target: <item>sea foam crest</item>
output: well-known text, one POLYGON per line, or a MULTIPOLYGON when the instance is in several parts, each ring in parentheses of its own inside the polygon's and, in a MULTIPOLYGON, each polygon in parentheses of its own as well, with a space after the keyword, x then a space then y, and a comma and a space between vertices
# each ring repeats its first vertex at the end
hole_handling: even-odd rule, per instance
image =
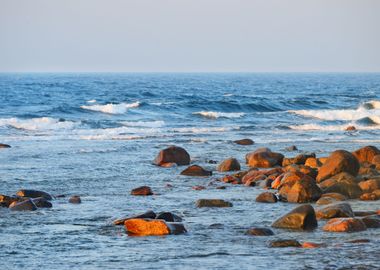
POLYGON ((166 124, 165 123, 164 121, 125 121, 121 122, 121 124, 127 127, 146 127, 157 128, 162 127, 166 124))
POLYGON ((47 117, 43 117, 39 118, 26 119, 12 118, 8 118, 0 119, 0 126, 9 126, 18 129, 33 131, 50 130, 69 129, 73 129, 78 123, 73 122, 64 120, 47 117))
POLYGON ((93 111, 96 111, 109 114, 122 114, 126 113, 128 109, 132 108, 136 108, 140 106, 140 102, 136 101, 138 102, 129 103, 125 103, 115 104, 111 103, 103 105, 96 104, 92 105, 84 105, 80 107, 83 109, 89 110, 93 111))
POLYGON ((224 118, 239 118, 244 116, 246 114, 242 112, 229 113, 210 111, 201 111, 200 112, 196 112, 192 113, 195 115, 199 115, 203 117, 211 119, 224 118))

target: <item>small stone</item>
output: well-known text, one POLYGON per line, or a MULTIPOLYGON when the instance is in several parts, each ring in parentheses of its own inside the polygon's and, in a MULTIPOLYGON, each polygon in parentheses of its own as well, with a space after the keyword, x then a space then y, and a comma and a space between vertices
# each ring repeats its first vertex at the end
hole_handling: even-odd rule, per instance
POLYGON ((250 139, 239 139, 241 140, 236 140, 233 142, 239 145, 246 145, 244 146, 249 145, 253 145, 254 143, 254 141, 250 139))
POLYGON ((256 197, 256 202, 267 203, 275 203, 277 202, 277 198, 276 195, 271 192, 264 192, 260 194, 256 197))
POLYGON ((282 239, 284 240, 279 240, 271 241, 269 245, 269 247, 281 247, 279 248, 288 247, 302 247, 302 246, 297 240, 289 239, 282 239))
POLYGON ((357 130, 355 126, 348 126, 344 129, 347 131, 356 131, 357 130))
POLYGON ((237 159, 233 158, 230 158, 225 160, 218 166, 217 170, 220 172, 232 171, 236 171, 240 170, 241 167, 239 161, 237 159))
POLYGON ((253 228, 250 228, 246 233, 247 235, 260 236, 267 236, 274 235, 273 231, 267 228, 262 228, 257 227, 253 228))
POLYGON ((196 203, 196 205, 198 208, 203 207, 231 207, 233 206, 232 203, 229 202, 224 200, 218 199, 199 199, 196 203))
POLYGON ((324 246, 323 244, 310 242, 303 242, 302 244, 302 248, 318 248, 324 246))
POLYGON ((206 187, 204 186, 196 185, 198 186, 193 186, 192 189, 195 190, 199 191, 202 190, 206 189, 206 187))
POLYGON ((291 146, 287 147, 284 149, 287 151, 296 151, 299 149, 294 145, 291 146))
POLYGON ((140 196, 146 196, 153 195, 153 193, 150 187, 148 186, 143 186, 136 188, 131 191, 131 195, 140 196))
POLYGON ((0 143, 0 148, 11 148, 11 146, 7 144, 0 143))
POLYGON ((211 176, 213 172, 206 170, 200 166, 196 165, 192 165, 187 168, 180 173, 181 175, 190 176, 197 176, 204 177, 211 176))
POLYGON ((81 202, 81 200, 80 196, 76 195, 73 196, 69 198, 69 203, 76 204, 80 204, 81 202))

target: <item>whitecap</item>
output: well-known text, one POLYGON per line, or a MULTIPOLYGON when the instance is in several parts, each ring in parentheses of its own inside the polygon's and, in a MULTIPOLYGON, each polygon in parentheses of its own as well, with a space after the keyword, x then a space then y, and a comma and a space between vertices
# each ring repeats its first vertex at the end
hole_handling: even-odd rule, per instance
POLYGON ((157 128, 162 127, 166 124, 165 123, 164 121, 122 121, 121 124, 128 127, 148 127, 157 128))
POLYGON ((175 128, 171 130, 172 132, 185 133, 192 133, 196 134, 203 133, 222 132, 230 131, 234 130, 238 130, 241 128, 239 127, 186 127, 182 128, 175 128))
POLYGON ((92 100, 85 101, 88 103, 96 103, 98 101, 96 99, 92 99, 92 100))
POLYGON ((239 118, 244 116, 246 114, 242 112, 226 113, 222 112, 206 111, 201 111, 199 112, 195 112, 192 114, 202 116, 206 118, 212 119, 223 118, 239 118))
POLYGON ((8 118, 0 119, 0 126, 9 126, 18 129, 33 131, 43 131, 52 130, 69 129, 73 129, 78 123, 70 121, 66 121, 61 119, 57 119, 48 117, 42 117, 40 118, 23 119, 15 118, 8 118))
POLYGON ((140 106, 140 102, 136 101, 138 102, 129 103, 125 103, 115 104, 111 103, 103 105, 97 105, 99 104, 93 105, 84 105, 80 107, 83 109, 90 110, 92 111, 96 111, 109 114, 122 114, 126 113, 128 109, 132 108, 136 108, 140 106))

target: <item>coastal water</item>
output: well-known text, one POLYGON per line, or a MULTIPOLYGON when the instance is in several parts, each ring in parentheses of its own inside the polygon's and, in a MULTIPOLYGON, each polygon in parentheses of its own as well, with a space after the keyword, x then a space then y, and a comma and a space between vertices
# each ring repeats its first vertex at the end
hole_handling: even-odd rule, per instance
MULTIPOLYGON (((26 213, 12 212, 5 208, 0 208, 0 258, 3 269, 211 269, 379 269, 379 256, 380 232, 373 229, 358 233, 346 234, 327 233, 322 231, 322 221, 316 231, 307 233, 282 230, 275 230, 275 235, 270 237, 249 237, 243 233, 251 226, 267 226, 296 205, 283 203, 271 204, 257 204, 254 199, 262 190, 255 187, 229 186, 223 191, 207 184, 222 175, 217 173, 207 179, 179 176, 182 167, 165 169, 153 166, 151 162, 159 150, 173 144, 184 147, 190 153, 193 163, 214 170, 216 165, 210 164, 209 160, 221 161, 229 157, 236 157, 243 165, 245 154, 260 147, 267 147, 291 157, 301 152, 315 152, 319 157, 337 149, 353 150, 365 145, 380 146, 380 74, 128 74, 0 74, 0 143, 10 144, 13 148, 0 150, 0 194, 13 194, 20 188, 41 189, 54 195, 65 194, 66 198, 58 198, 53 201, 53 208, 26 213), (114 219, 143 212, 149 209, 156 211, 171 211, 181 216, 188 231, 185 235, 161 237, 128 237, 123 228, 110 225, 114 219), (285 248, 281 249, 268 248, 267 241, 280 238, 291 238, 328 244, 326 248, 310 249, 285 248), (226 209, 198 209, 193 202, 200 198, 219 198, 231 201, 234 207, 226 209), (142 185, 150 185, 156 195, 148 197, 132 197, 129 190, 142 185), (256 143, 251 146, 237 146, 232 140, 251 137, 256 143), (83 203, 79 205, 67 204, 67 197, 74 194, 81 195, 83 203), (346 241, 365 238, 372 241, 362 244, 353 244, 346 241), (200 191, 191 190, 193 185, 205 185, 208 189, 200 191), (285 147, 297 145, 299 152, 286 152, 285 147), (347 126, 354 126, 358 129, 353 132, 344 131, 347 126)), ((350 201, 354 210, 379 210, 379 202, 350 201)))

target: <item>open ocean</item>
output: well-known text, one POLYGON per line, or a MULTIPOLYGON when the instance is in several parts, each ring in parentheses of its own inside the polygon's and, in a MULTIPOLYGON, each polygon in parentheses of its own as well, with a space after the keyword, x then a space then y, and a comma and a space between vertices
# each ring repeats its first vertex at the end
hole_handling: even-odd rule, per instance
MULTIPOLYGON (((321 225, 313 232, 298 232, 274 229, 276 235, 268 237, 250 237, 243 233, 252 226, 269 227, 273 221, 296 206, 284 203, 260 204, 254 201, 262 189, 230 184, 225 191, 212 187, 199 191, 192 190, 191 186, 204 185, 224 174, 214 172, 213 176, 206 178, 179 176, 184 167, 162 168, 152 165, 153 160, 160 150, 174 144, 185 148, 191 154, 192 162, 214 171, 217 165, 209 164, 209 160, 221 161, 229 157, 235 157, 244 165, 246 153, 265 146, 290 158, 301 152, 315 152, 319 158, 337 149, 353 150, 366 145, 380 146, 380 74, 328 73, 324 74, 238 73, 183 74, 179 73, 125 74, 108 73, 58 74, 2 74, 0 76, 0 143, 10 144, 13 148, 0 150, 0 194, 13 194, 21 188, 39 189, 54 195, 65 194, 66 198, 54 199, 52 209, 42 209, 32 212, 11 212, 6 208, 0 208, 0 260, 3 269, 255 269, 379 269, 380 231, 374 229, 358 233, 342 234, 322 232, 321 225), (129 237, 123 228, 111 225, 114 219, 143 212, 150 209, 157 211, 171 211, 181 216, 188 233, 183 235, 160 237, 129 237), (290 238, 327 244, 326 248, 308 249, 287 248, 279 249, 268 248, 267 241, 280 238, 290 238), (195 201, 201 198, 219 198, 231 201, 234 206, 226 209, 195 208, 195 201), (130 196, 130 189, 148 184, 157 195, 146 197, 130 196), (254 146, 233 145, 232 140, 249 138, 255 141, 254 146), (81 195, 82 204, 76 205, 67 203, 69 195, 81 195), (347 240, 372 239, 364 244, 347 244, 347 240), (285 148, 295 144, 300 151, 286 152, 285 148), (354 125, 358 131, 348 132, 344 128, 354 125)), ((379 210, 379 202, 350 201, 354 210, 379 210)))

